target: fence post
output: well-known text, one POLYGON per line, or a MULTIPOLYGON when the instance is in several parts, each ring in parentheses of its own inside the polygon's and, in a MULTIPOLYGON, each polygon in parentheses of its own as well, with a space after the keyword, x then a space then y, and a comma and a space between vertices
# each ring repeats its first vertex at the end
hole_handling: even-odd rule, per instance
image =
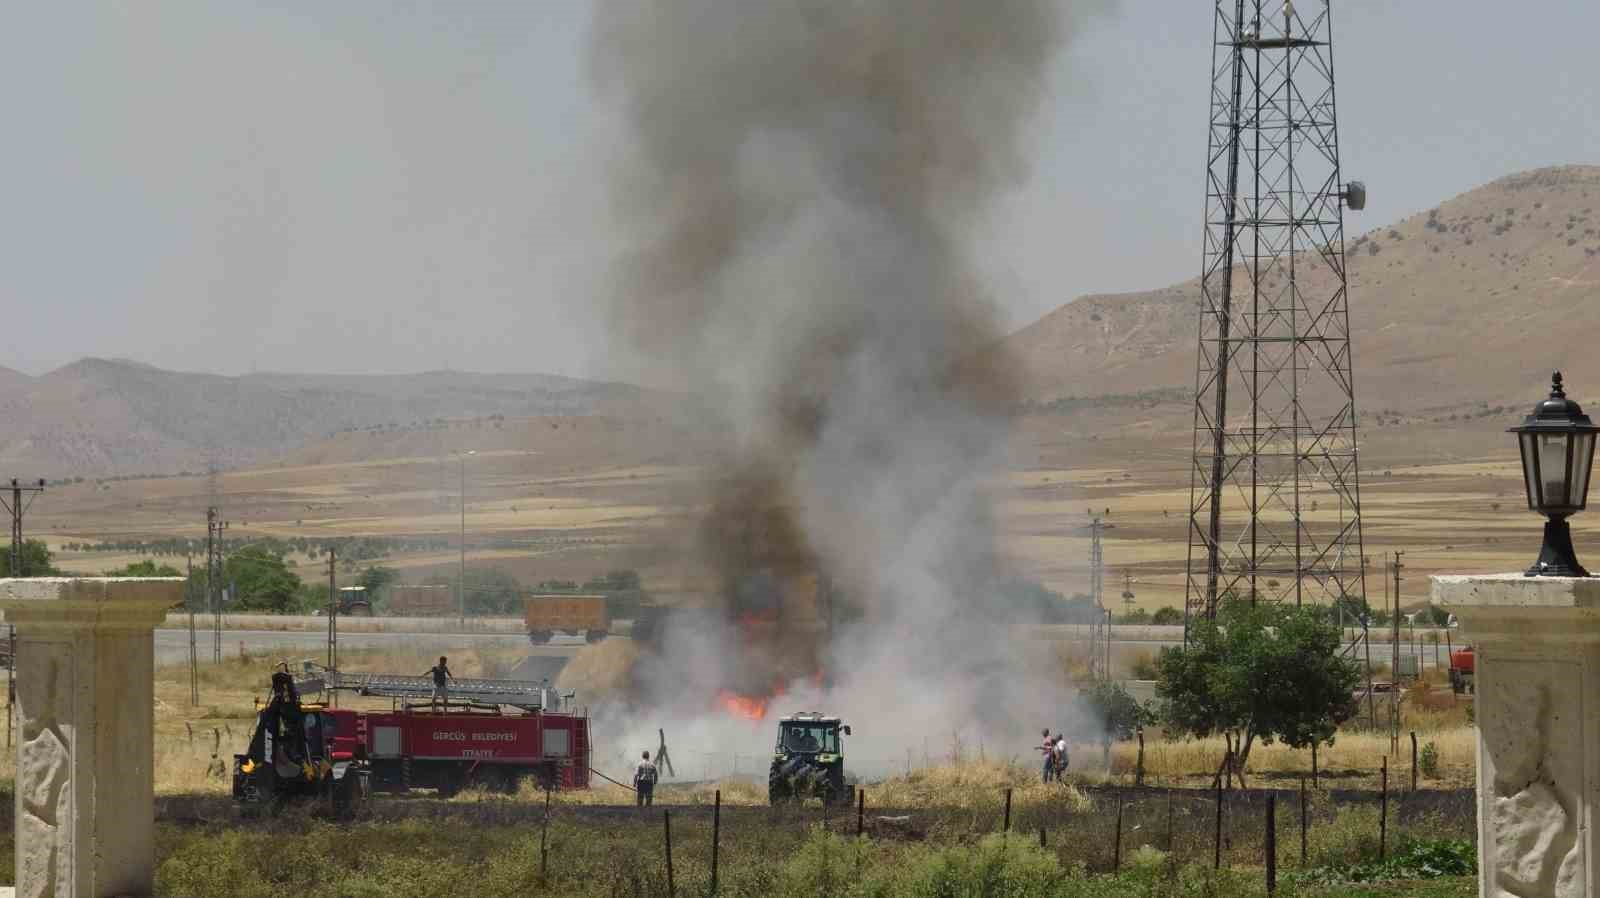
POLYGON ((1276 867, 1277 855, 1276 832, 1276 793, 1270 793, 1267 797, 1265 832, 1265 851, 1266 889, 1269 896, 1275 894, 1276 884, 1276 867))
POLYGON ((1381 775, 1380 814, 1380 830, 1379 861, 1384 860, 1386 853, 1386 840, 1388 793, 1387 755, 1382 758, 1381 775))
POLYGON ((1005 791, 1004 816, 1003 833, 1009 833, 1011 821, 1012 799, 1012 788, 1008 787, 1005 791))
POLYGON ((1300 784, 1300 845, 1301 867, 1307 866, 1308 853, 1307 848, 1308 813, 1307 801, 1306 780, 1302 776, 1300 784))
POLYGON ((540 882, 545 881, 547 876, 547 833, 550 814, 551 789, 547 788, 544 815, 541 827, 540 858, 540 882))
POLYGON ((666 867, 668 891, 669 898, 675 898, 675 887, 672 854, 672 842, 670 824, 670 810, 663 810, 666 867))
POLYGON ((1137 732, 1138 744, 1138 751, 1135 775, 1135 786, 1143 786, 1145 768, 1144 764, 1145 746, 1144 734, 1141 727, 1137 732))
POLYGON ((1224 792, 1219 780, 1216 790, 1216 805, 1214 839, 1214 869, 1220 869, 1222 854, 1222 830, 1224 811, 1224 792))
POLYGON ((1120 860, 1121 838, 1123 826, 1123 799, 1119 791, 1117 801, 1117 810, 1114 841, 1113 864, 1113 873, 1120 872, 1120 860))
POLYGON ((1168 787, 1166 842, 1166 848, 1169 855, 1173 852, 1174 842, 1173 820, 1174 814, 1173 808, 1174 804, 1174 792, 1172 787, 1168 787))
POLYGON ((1318 786, 1319 769, 1318 758, 1318 743, 1314 740, 1311 745, 1312 771, 1312 784, 1314 788, 1318 786))
POLYGON ((1039 831, 1039 847, 1044 850, 1047 846, 1046 828, 1042 824, 1039 831))
POLYGON ((858 820, 857 833, 858 839, 862 837, 864 832, 864 789, 857 787, 858 820))
POLYGON ((1411 753, 1411 790, 1414 794, 1418 787, 1418 743, 1415 731, 1410 731, 1411 753))
POLYGON ((720 788, 714 792, 713 826, 713 840, 711 856, 710 891, 713 896, 716 894, 718 886, 720 831, 720 788))

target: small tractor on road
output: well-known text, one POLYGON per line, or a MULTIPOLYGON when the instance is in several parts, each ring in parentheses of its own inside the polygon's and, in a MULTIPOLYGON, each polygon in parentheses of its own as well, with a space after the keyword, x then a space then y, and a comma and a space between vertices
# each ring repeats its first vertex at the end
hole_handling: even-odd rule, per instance
POLYGON ((769 802, 774 805, 816 796, 826 805, 838 804, 850 800, 845 778, 842 736, 851 734, 851 728, 836 717, 826 717, 813 712, 784 717, 779 720, 779 735, 769 773, 769 802))
POLYGON ((1475 692, 1475 654, 1472 645, 1451 651, 1450 655, 1449 679, 1453 693, 1460 694, 1475 692))

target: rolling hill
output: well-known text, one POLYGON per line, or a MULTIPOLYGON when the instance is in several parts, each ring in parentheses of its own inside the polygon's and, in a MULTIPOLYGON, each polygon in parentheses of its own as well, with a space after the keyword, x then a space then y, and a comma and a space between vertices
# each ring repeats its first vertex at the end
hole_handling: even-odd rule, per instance
POLYGON ((263 374, 235 377, 167 371, 135 362, 87 358, 36 378, 0 370, 0 415, 19 424, 0 436, 0 467, 46 477, 204 470, 210 462, 230 468, 278 457, 344 430, 377 429, 399 432, 424 428, 437 419, 486 418, 492 416, 579 415, 628 411, 646 401, 647 392, 635 387, 538 374, 508 375, 438 372, 399 376, 342 376, 263 374))
MULTIPOLYGON (((1564 166, 1507 176, 1390 225, 1371 230, 1347 242, 1352 337, 1359 409, 1409 414, 1450 412, 1481 403, 1533 404, 1553 365, 1566 367, 1580 397, 1600 397, 1600 315, 1595 314, 1600 294, 1600 166, 1564 166)), ((1149 292, 1086 296, 1066 304, 1004 340, 1025 374, 1027 399, 1037 404, 1143 394, 1186 399, 1194 385, 1199 286, 1197 280, 1149 292)), ((1345 216, 1351 234, 1360 223, 1359 212, 1345 216)))
MULTIPOLYGON (((1600 399, 1600 314, 1600 166, 1566 166, 1513 174, 1347 242, 1358 407, 1366 434, 1382 439, 1449 445, 1456 418, 1523 408, 1537 398, 1552 365, 1565 367, 1578 399, 1600 399)), ((654 422, 683 409, 674 398, 633 386, 535 374, 496 375, 453 372, 369 376, 264 373, 237 377, 167 371, 130 361, 87 358, 36 378, 0 367, 0 414, 15 425, 0 437, 0 468, 28 476, 95 476, 202 471, 211 462, 231 468, 273 461, 400 456, 423 450, 437 440, 421 434, 447 420, 597 415, 654 422)), ((1024 397, 1038 414, 1021 428, 1030 454, 1053 455, 1047 444, 1067 438, 1080 461, 1082 443, 1120 432, 1157 451, 1187 447, 1199 297, 1197 280, 1154 291, 1077 298, 1001 341, 1024 377, 1024 397)), ((1353 234, 1359 213, 1346 217, 1353 234)))

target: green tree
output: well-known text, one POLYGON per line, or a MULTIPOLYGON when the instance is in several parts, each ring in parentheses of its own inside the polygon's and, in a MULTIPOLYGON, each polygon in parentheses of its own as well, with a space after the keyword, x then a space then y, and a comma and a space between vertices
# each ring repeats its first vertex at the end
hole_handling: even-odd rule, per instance
POLYGON ((1103 724, 1106 736, 1120 740, 1131 739, 1136 731, 1144 725, 1148 716, 1147 712, 1127 691, 1120 682, 1101 679, 1083 693, 1084 700, 1089 704, 1096 719, 1103 724))
POLYGON ((0 577, 42 577, 56 575, 61 573, 52 566, 52 554, 43 540, 25 539, 21 547, 20 572, 13 573, 12 567, 11 544, 0 545, 0 577))
MULTIPOLYGON (((488 567, 477 567, 466 570, 464 599, 467 615, 498 615, 520 613, 523 594, 522 585, 514 576, 498 568, 488 567)), ((426 585, 447 585, 454 591, 456 587, 456 578, 446 575, 435 575, 424 581, 426 585)))
POLYGON ((283 557, 273 546, 246 546, 227 557, 223 569, 223 584, 231 590, 228 611, 265 611, 273 613, 286 613, 300 610, 301 578, 290 570, 283 557))
POLYGON ((1450 614, 1443 608, 1430 604, 1422 608, 1417 612, 1414 620, 1417 626, 1438 627, 1448 626, 1450 619, 1450 614))
POLYGON ((1355 711, 1353 692, 1360 680, 1356 663, 1341 656, 1340 631, 1323 609, 1289 607, 1230 600, 1222 602, 1215 620, 1201 619, 1191 622, 1187 647, 1163 649, 1158 664, 1157 694, 1162 704, 1162 717, 1173 730, 1201 737, 1222 734, 1234 763, 1232 771, 1242 775, 1253 745, 1278 741, 1298 749, 1332 742, 1338 725, 1355 711))
POLYGON ((382 590, 398 581, 399 575, 394 569, 381 566, 372 566, 363 571, 357 578, 355 584, 364 588, 370 596, 375 596, 382 590))
POLYGON ((295 597, 294 607, 286 610, 304 614, 309 614, 319 612, 326 614, 328 610, 328 586, 326 582, 320 581, 301 585, 295 597))
POLYGON ((145 559, 130 563, 123 568, 105 572, 104 576, 113 577, 180 577, 184 576, 183 572, 170 565, 157 563, 149 559, 145 559))
POLYGON ((1182 610, 1171 606, 1164 606, 1155 611, 1151 617, 1150 623, 1154 625, 1181 625, 1185 622, 1182 610))
POLYGON ((1140 608, 1136 608, 1115 616, 1115 621, 1118 624, 1129 625, 1145 625, 1150 623, 1151 613, 1146 609, 1140 608))

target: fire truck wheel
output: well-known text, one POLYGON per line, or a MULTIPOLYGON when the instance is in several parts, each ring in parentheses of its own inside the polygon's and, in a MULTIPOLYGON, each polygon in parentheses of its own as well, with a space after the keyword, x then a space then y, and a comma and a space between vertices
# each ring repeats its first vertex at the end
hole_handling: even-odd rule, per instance
POLYGON ((549 643, 553 635, 553 631, 538 630, 529 632, 529 638, 531 643, 537 645, 543 645, 549 643))
POLYGON ((591 629, 586 631, 585 636, 585 642, 592 644, 598 642, 606 638, 608 634, 607 630, 599 629, 591 629))
POLYGON ((473 784, 487 791, 503 794, 514 794, 517 790, 517 778, 514 772, 493 767, 481 767, 473 774, 473 784))
POLYGON ((440 798, 448 800, 458 794, 462 787, 461 777, 454 772, 442 774, 437 785, 437 793, 440 798))
POLYGON ((553 791, 557 789, 558 785, 556 769, 550 765, 541 765, 533 770, 533 776, 539 791, 553 791))

